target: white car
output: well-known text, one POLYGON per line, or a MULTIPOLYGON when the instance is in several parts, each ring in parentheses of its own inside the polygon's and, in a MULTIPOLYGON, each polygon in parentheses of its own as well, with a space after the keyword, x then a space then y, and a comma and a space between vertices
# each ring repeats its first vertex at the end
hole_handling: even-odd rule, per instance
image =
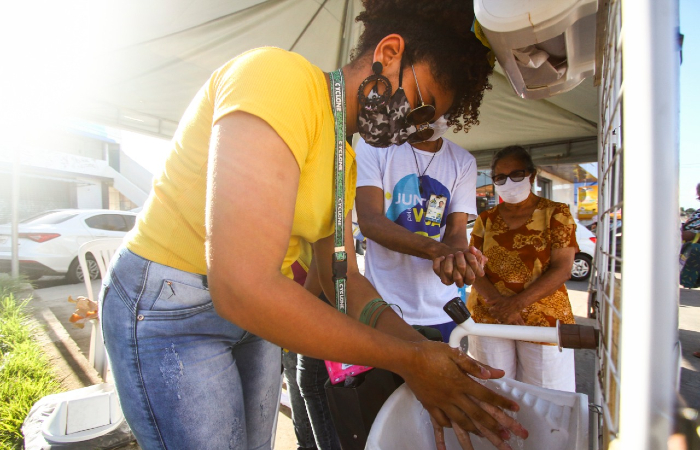
MULTIPOLYGON (((77 257, 79 248, 84 243, 95 239, 123 237, 134 226, 137 214, 126 211, 69 209, 48 211, 20 222, 19 227, 19 249, 20 273, 32 279, 37 279, 45 275, 64 275, 74 283, 83 281, 83 274, 77 257)), ((10 273, 11 269, 11 225, 0 225, 0 272, 10 273)), ((87 259, 91 280, 100 277, 99 269, 93 258, 88 254, 87 259)))
POLYGON ((572 268, 571 281, 585 281, 590 277, 593 265, 592 264, 596 248, 596 235, 587 228, 576 221, 577 226, 576 233, 576 237, 579 247, 579 251, 575 256, 574 262, 572 268))
MULTIPOLYGON (((576 220, 577 225, 576 232, 576 237, 579 247, 579 251, 575 256, 574 262, 572 268, 571 281, 585 281, 590 277, 592 268, 592 263, 595 253, 596 235, 582 225, 576 220)), ((473 221, 467 225, 467 240, 469 241, 474 224, 473 221)))

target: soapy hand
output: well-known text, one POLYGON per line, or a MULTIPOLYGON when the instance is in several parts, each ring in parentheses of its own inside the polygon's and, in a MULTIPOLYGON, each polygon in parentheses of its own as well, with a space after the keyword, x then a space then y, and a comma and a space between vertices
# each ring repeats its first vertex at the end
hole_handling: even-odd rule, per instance
POLYGON ((480 277, 484 276, 484 267, 489 259, 480 251, 472 246, 466 251, 456 250, 453 252, 438 257, 433 260, 433 267, 434 273, 440 277, 443 284, 450 285, 454 283, 459 287, 473 284, 476 276, 480 277))
MULTIPOLYGON (((501 410, 479 401, 479 404, 496 418, 503 427, 513 430, 519 430, 513 433, 522 438, 527 438, 527 431, 514 419, 507 415, 501 410)), ((478 430, 475 434, 481 437, 485 437, 494 445, 497 450, 513 450, 510 445, 488 430, 476 423, 478 430)), ((474 450, 469 433, 464 430, 452 421, 452 427, 462 450, 474 450)), ((431 415, 431 421, 433 428, 437 450, 447 450, 444 437, 444 430, 431 415)))
MULTIPOLYGON (((501 410, 485 403, 477 401, 483 408, 493 415, 502 426, 513 431, 518 437, 527 438, 527 431, 514 419, 507 415, 501 410)), ((512 450, 512 447, 490 431, 475 423, 478 429, 474 434, 481 437, 485 437, 494 445, 497 450, 512 450)), ((469 433, 453 422, 452 427, 462 450, 474 450, 469 433)), ((438 424, 435 418, 431 414, 431 421, 433 428, 437 450, 446 450, 446 446, 444 436, 444 428, 438 424)))
MULTIPOLYGON (((452 423, 452 427, 459 442, 462 450, 474 450, 469 434, 458 426, 452 423)), ((438 450, 446 450, 446 446, 444 438, 444 428, 438 424, 434 417, 431 414, 431 421, 433 428, 435 438, 436 448, 438 450)))
POLYGON ((469 434, 458 426, 453 423, 453 431, 454 431, 459 443, 463 450, 474 450, 471 441, 469 434))
POLYGON ((497 394, 472 378, 482 379, 501 378, 505 372, 482 364, 470 358, 457 349, 453 349, 445 344, 428 341, 418 342, 415 363, 411 370, 401 374, 418 399, 430 414, 434 424, 436 441, 439 450, 444 450, 444 437, 442 427, 460 427, 458 437, 464 449, 470 449, 468 432, 476 433, 485 437, 500 450, 511 449, 504 441, 510 438, 511 433, 523 438, 527 438, 527 431, 517 422, 504 413, 503 409, 518 411, 519 405, 497 394))

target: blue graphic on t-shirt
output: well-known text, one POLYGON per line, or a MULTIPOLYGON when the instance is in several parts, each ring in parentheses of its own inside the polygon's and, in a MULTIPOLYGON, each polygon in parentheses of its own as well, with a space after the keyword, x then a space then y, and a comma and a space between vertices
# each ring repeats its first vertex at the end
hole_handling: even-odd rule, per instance
POLYGON ((440 223, 426 220, 427 202, 433 194, 447 197, 444 212, 448 210, 450 202, 450 193, 447 188, 438 181, 427 175, 420 177, 423 194, 420 194, 417 174, 411 174, 402 178, 394 187, 391 199, 391 203, 387 210, 386 216, 394 222, 413 232, 436 239, 440 237, 440 228, 446 223, 446 213, 444 214, 440 223))

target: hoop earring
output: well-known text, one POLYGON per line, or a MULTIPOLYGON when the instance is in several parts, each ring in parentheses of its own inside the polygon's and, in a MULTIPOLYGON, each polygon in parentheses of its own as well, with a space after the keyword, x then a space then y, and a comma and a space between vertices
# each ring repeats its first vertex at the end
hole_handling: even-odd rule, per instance
POLYGON ((381 62, 377 61, 372 64, 372 70, 374 74, 366 78, 361 84, 358 89, 358 99, 360 107, 368 111, 375 111, 387 105, 392 94, 392 86, 390 81, 384 76, 380 74, 383 70, 383 66, 381 62), (366 86, 373 84, 368 95, 364 94, 366 86), (384 92, 380 95, 378 85, 380 82, 384 87, 384 92))

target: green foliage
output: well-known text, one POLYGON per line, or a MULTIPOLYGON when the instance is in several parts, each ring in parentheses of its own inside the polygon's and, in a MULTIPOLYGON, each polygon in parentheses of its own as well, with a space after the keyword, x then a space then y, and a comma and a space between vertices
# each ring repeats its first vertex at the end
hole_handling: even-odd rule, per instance
MULTIPOLYGON (((59 391, 60 386, 50 367, 48 359, 37 342, 33 338, 33 326, 27 321, 26 306, 30 299, 19 301, 11 294, 0 299, 0 450, 21 449, 23 441, 21 430, 22 423, 34 403, 45 396, 59 391)), ((0 287, 7 288, 7 284, 0 287)))
POLYGON ((20 275, 19 277, 15 278, 8 276, 4 276, 0 275, 0 298, 4 298, 12 295, 17 297, 24 285, 30 282, 25 276, 20 275))

